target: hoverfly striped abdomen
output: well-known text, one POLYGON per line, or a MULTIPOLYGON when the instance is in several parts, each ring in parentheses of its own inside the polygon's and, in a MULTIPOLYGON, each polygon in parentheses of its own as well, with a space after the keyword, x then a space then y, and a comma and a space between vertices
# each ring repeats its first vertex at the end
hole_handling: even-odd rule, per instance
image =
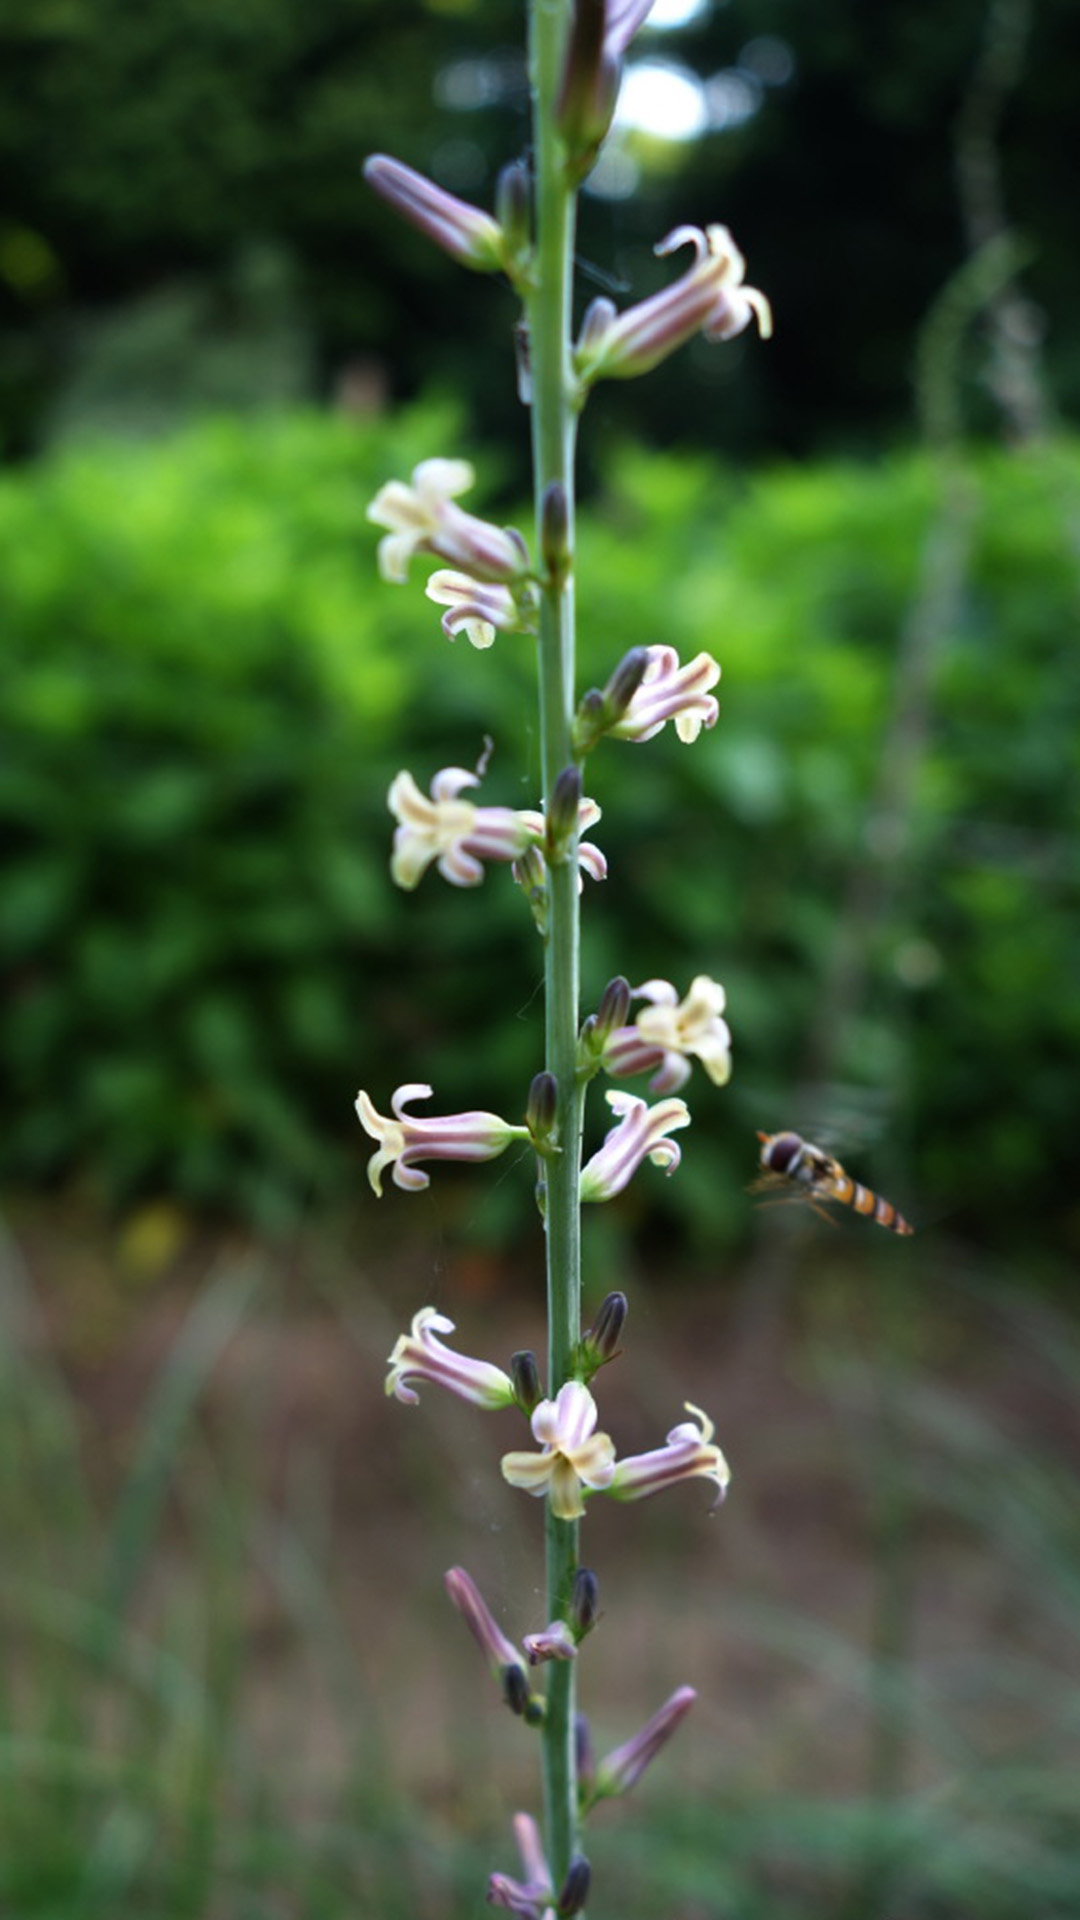
POLYGON ((888 1201, 852 1178, 834 1157, 790 1131, 771 1135, 759 1132, 764 1184, 787 1185, 795 1182, 807 1189, 806 1197, 811 1200, 828 1201, 847 1206, 900 1235, 911 1235, 914 1230, 901 1213, 888 1201))

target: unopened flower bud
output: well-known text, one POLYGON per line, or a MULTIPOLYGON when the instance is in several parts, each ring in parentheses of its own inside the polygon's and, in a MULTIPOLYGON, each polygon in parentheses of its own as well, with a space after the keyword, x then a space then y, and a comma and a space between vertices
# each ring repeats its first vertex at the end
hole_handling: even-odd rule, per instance
POLYGON ((539 848, 532 846, 524 851, 512 865, 512 876, 526 896, 534 922, 540 935, 545 935, 547 928, 547 872, 544 860, 539 848))
POLYGON ((618 727, 638 692, 649 666, 653 649, 639 647, 630 650, 619 663, 603 690, 593 688, 583 696, 574 719, 572 732, 575 749, 584 754, 606 733, 618 727))
POLYGON ((622 976, 615 976, 606 986, 600 1000, 596 1018, 597 1024, 597 1038, 602 1041, 606 1039, 610 1032, 626 1024, 631 1004, 631 989, 627 980, 622 976))
POLYGON ((562 83, 556 110, 556 125, 567 149, 567 175, 576 184, 590 171, 601 143, 611 123, 618 91, 619 63, 605 45, 606 0, 575 0, 562 83))
POLYGON ((609 679, 604 690, 604 699, 613 721, 622 717, 641 684, 650 661, 650 650, 645 647, 634 647, 624 656, 609 679))
POLYGON ((582 697, 572 723, 572 741, 576 754, 583 755, 591 750, 607 729, 608 723, 604 698, 600 690, 593 688, 582 697))
POLYGON ((463 265, 482 272, 495 272, 506 265, 505 237, 498 223, 479 209, 449 193, 413 169, 386 155, 370 156, 363 169, 367 183, 412 224, 463 265))
POLYGON ((598 1583, 596 1575, 589 1568, 579 1567, 575 1575, 570 1605, 570 1625, 576 1639, 579 1643, 595 1626, 598 1618, 598 1583))
POLYGON ((531 1350, 520 1350, 511 1357, 509 1371, 517 1404, 529 1418, 544 1396, 544 1392, 535 1355, 531 1350))
POLYGON ((612 1291, 603 1301, 593 1325, 584 1337, 584 1342, 597 1357, 598 1363, 602 1364, 616 1357, 620 1350, 619 1344, 628 1309, 627 1297, 622 1292, 612 1291))
POLYGON ((656 1755, 672 1736, 696 1699, 695 1689, 681 1686, 633 1738, 607 1756, 601 1765, 596 1778, 595 1799, 620 1796, 633 1787, 656 1755))
POLYGON ((542 1071, 535 1076, 531 1084, 526 1113, 526 1122, 533 1145, 540 1154, 546 1156, 556 1149, 557 1129, 556 1125, 558 1088, 555 1078, 550 1072, 542 1071))
POLYGON ((520 1717, 526 1717, 532 1696, 525 1671, 521 1666, 508 1664, 502 1671, 502 1688, 504 1701, 514 1714, 520 1717))
POLYGON ((557 1914, 566 1920, 580 1913, 586 1904, 591 1878, 591 1867, 585 1855, 574 1855, 557 1901, 557 1914))
POLYGON ((540 519, 540 544, 542 557, 553 585, 562 585, 569 571, 570 554, 568 501, 565 489, 561 482, 553 481, 545 489, 542 497, 540 519))
POLYGON ((510 257, 520 261, 527 252, 531 241, 531 209, 528 170, 522 161, 514 161, 501 169, 496 184, 495 205, 507 252, 510 257))
POLYGON ((578 766, 565 767, 557 777, 546 813, 548 854, 551 860, 557 862, 565 857, 568 845, 578 829, 582 792, 582 775, 578 766))
POLYGON ((595 1778, 595 1759, 589 1720, 585 1714, 579 1712, 575 1717, 574 1727, 575 1761, 577 1775, 582 1792, 587 1794, 591 1793, 595 1778))

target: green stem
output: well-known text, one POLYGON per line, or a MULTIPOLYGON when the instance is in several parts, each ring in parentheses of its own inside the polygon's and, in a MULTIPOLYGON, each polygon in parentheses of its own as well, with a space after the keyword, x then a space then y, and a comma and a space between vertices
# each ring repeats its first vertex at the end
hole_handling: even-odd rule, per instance
MULTIPOLYGON (((575 196, 567 185, 555 123, 555 107, 568 15, 566 0, 533 0, 529 24, 536 184, 536 286, 528 302, 532 392, 533 477, 538 520, 546 489, 557 482, 565 493, 572 553, 576 409, 570 396, 570 312, 575 196)), ((580 1330, 580 1157, 583 1093, 575 1075, 579 1013, 579 915, 577 862, 574 858, 549 870, 546 963, 546 1065, 557 1081, 560 1153, 547 1162, 546 1233, 550 1395, 566 1381, 580 1330)), ((574 706, 574 614, 572 578, 547 583, 542 591, 540 621, 540 714, 544 792, 549 802, 559 774, 573 763, 571 728, 574 706)), ((543 1741, 546 1845, 556 1888, 562 1883, 576 1847, 578 1825, 575 1747, 575 1662, 551 1663, 543 1741)), ((548 1618, 565 1617, 577 1562, 577 1523, 555 1519, 548 1508, 546 1532, 548 1618)))

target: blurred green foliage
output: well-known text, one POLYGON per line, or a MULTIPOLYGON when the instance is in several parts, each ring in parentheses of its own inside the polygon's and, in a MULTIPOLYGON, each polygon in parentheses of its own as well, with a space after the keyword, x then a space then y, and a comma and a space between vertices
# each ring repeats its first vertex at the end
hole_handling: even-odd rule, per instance
MULTIPOLYGON (((0 485, 0 617, 5 635, 0 782, 0 1072, 9 1091, 0 1165, 7 1183, 52 1183, 79 1175, 118 1201, 154 1192, 269 1223, 361 1188, 366 1145, 351 1112, 361 1079, 382 1111, 400 1081, 430 1079, 440 1107, 486 1105, 516 1116, 540 1057, 539 944, 506 870, 492 870, 478 895, 453 892, 432 872, 409 900, 390 885, 385 787, 403 765, 425 786, 440 765, 474 763, 489 732, 496 746, 481 797, 492 803, 536 804, 531 643, 504 636, 488 655, 444 642, 421 580, 397 590, 378 582, 364 506, 381 480, 457 443, 453 410, 431 405, 372 424, 305 414, 202 425, 154 447, 103 445, 54 456, 0 485)), ((946 1212, 965 1233, 1021 1245, 1036 1217, 1049 1246, 1076 1243, 1069 1120, 1080 1005, 1077 959, 1077 447, 1066 445, 976 456, 967 469, 969 536, 956 594, 921 614, 924 669, 916 740, 882 838, 878 771, 913 718, 903 678, 928 550, 949 511, 944 476, 928 458, 783 468, 745 480, 709 460, 611 448, 582 527, 582 687, 602 680, 626 647, 663 640, 722 660, 721 722, 689 750, 666 734, 646 747, 602 745, 587 771, 612 876, 587 894, 586 1005, 615 971, 687 981, 704 969, 726 982, 737 1057, 730 1090, 698 1085, 678 1181, 643 1178, 623 1205, 628 1222, 659 1201, 704 1245, 728 1244, 746 1229, 755 1128, 826 1123, 802 1106, 804 1094, 882 1128, 887 1154, 850 1141, 844 1153, 919 1221, 946 1212), (858 988, 829 1010, 843 941, 856 951, 858 988)), ((524 1174, 496 1187, 488 1229, 521 1221, 524 1174)), ((486 476, 476 500, 497 518, 518 519, 486 476)), ((456 1168, 440 1177, 440 1195, 474 1190, 456 1168)))

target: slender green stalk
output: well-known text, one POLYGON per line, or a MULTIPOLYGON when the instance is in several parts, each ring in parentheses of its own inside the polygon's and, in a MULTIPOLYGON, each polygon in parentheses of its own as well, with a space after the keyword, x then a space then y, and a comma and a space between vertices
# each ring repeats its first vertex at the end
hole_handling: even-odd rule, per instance
MULTIPOLYGON (((536 178, 536 289, 528 304, 532 390, 533 475, 538 517, 547 488, 558 482, 565 494, 571 549, 573 539, 575 410, 569 393, 570 309, 575 197, 565 178, 554 113, 568 13, 564 0, 532 0, 530 36, 536 178)), ((549 871, 546 964, 546 1065, 557 1081, 560 1153, 547 1163, 547 1294, 549 1342, 549 1393, 554 1395, 569 1376, 571 1356, 580 1332, 580 1221, 579 1176, 583 1092, 575 1077, 579 1016, 579 909, 576 859, 549 871)), ((544 792, 550 802, 558 775, 573 763, 570 727, 574 708, 574 615, 572 578, 544 586, 540 620, 540 711, 544 792)), ((543 1741, 546 1841, 555 1884, 561 1884, 574 1853, 577 1829, 574 1662, 551 1663, 543 1741)), ((548 1507, 546 1527, 548 1608, 550 1618, 564 1617, 577 1562, 577 1523, 555 1519, 548 1507)))

